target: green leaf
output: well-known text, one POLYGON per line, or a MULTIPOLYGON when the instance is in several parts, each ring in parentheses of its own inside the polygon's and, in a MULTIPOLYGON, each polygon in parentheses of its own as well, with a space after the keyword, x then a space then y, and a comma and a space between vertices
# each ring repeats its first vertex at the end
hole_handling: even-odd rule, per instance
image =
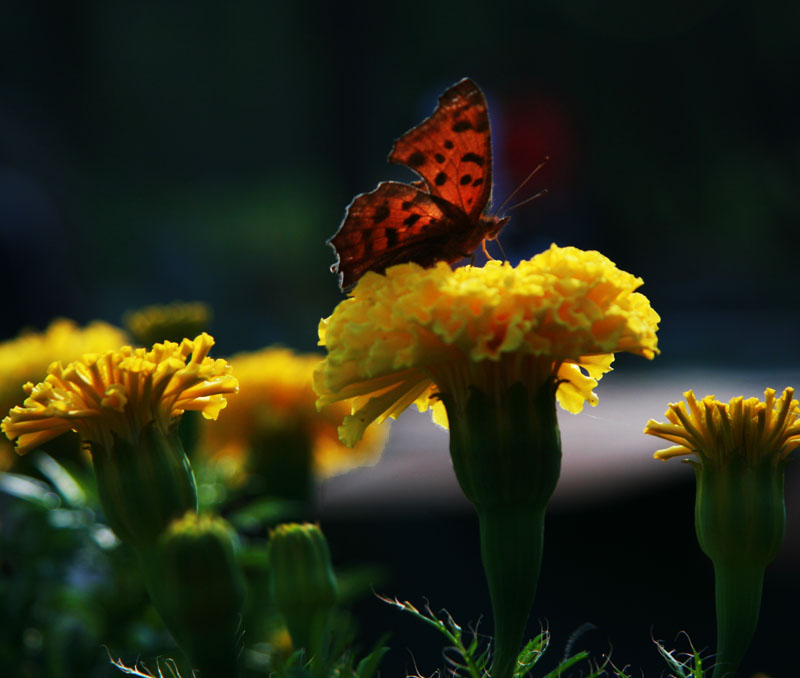
POLYGON ((671 674, 674 678, 702 678, 705 674, 703 667, 703 660, 700 653, 693 645, 689 638, 689 645, 692 652, 676 655, 677 650, 667 650, 660 641, 653 640, 659 652, 669 667, 675 673, 671 674))
POLYGON ((357 678, 371 678, 376 673, 382 659, 389 650, 389 648, 385 646, 380 646, 376 648, 359 662, 356 671, 357 678))
POLYGON ((51 456, 41 451, 36 451, 32 460, 37 469, 49 480, 68 506, 72 508, 81 508, 87 505, 87 496, 81 486, 68 470, 51 456))
POLYGON ((1 472, 0 477, 0 491, 7 494, 32 503, 46 509, 50 509, 59 506, 60 502, 58 495, 54 493, 51 487, 45 483, 24 475, 5 472, 1 472))

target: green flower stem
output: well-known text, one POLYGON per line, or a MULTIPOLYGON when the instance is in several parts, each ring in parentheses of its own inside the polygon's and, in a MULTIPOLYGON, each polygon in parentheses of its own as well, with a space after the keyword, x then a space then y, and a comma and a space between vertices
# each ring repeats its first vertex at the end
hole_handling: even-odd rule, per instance
POLYGON ((491 596, 495 637, 492 678, 511 678, 514 670, 535 595, 542 561, 545 506, 530 505, 478 507, 482 560, 491 596))
POLYGON ((764 568, 757 565, 745 565, 733 566, 721 563, 715 563, 715 583, 717 626, 717 653, 713 678, 733 678, 748 648, 757 626, 761 601, 764 573, 764 568))
POLYGON ((545 508, 557 484, 561 462, 560 437, 555 408, 556 381, 552 379, 533 391, 519 381, 489 393, 474 387, 470 389, 466 398, 459 400, 443 392, 441 397, 447 409, 451 432, 450 449, 455 472, 462 490, 475 507, 479 517, 482 559, 489 587, 493 610, 495 642, 492 678, 511 678, 513 673, 537 587, 542 555, 545 508))

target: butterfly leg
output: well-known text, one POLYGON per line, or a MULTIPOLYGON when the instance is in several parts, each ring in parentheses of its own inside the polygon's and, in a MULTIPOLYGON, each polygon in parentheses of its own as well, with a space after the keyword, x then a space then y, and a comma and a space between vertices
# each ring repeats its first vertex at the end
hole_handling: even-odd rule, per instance
POLYGON ((486 240, 488 239, 484 239, 482 242, 482 249, 488 260, 494 260, 494 257, 491 256, 487 249, 486 244, 486 240))

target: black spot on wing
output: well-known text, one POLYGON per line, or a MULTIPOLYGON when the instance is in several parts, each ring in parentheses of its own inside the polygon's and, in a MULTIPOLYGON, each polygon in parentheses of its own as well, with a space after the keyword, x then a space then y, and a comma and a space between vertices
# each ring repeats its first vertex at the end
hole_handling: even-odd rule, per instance
POLYGON ((438 186, 442 186, 447 180, 447 175, 443 172, 439 172, 436 176, 434 180, 434 183, 438 186))
POLYGON ((420 151, 416 151, 408 157, 407 164, 412 167, 419 167, 425 164, 427 160, 425 154, 420 151))
POLYGON ((457 133, 461 133, 473 128, 470 121, 466 120, 458 120, 453 124, 451 128, 453 132, 457 133))
POLYGON ((421 218, 421 214, 410 214, 403 222, 403 224, 408 227, 412 226, 421 218))
POLYGON ((444 155, 440 153, 436 153, 434 157, 436 161, 436 162, 440 164, 444 162, 446 158, 445 157, 444 155))
POLYGON ((388 202, 384 201, 377 207, 372 217, 373 223, 377 224, 385 220, 390 214, 390 210, 388 202))
POLYGON ((398 234, 396 228, 386 228, 385 231, 387 242, 389 248, 393 247, 397 244, 398 240, 398 234))
POLYGON ((449 140, 445 140, 444 145, 445 149, 451 150, 455 147, 453 141, 448 139, 449 140))
POLYGON ((472 176, 468 174, 464 174, 460 179, 459 183, 463 186, 469 184, 472 180, 472 176))
POLYGON ((483 177, 480 177, 476 179, 475 180, 472 184, 473 188, 474 187, 480 186, 483 182, 483 177))
POLYGON ((461 162, 470 162, 480 166, 484 166, 484 158, 481 156, 473 152, 469 152, 464 154, 461 158, 461 162))

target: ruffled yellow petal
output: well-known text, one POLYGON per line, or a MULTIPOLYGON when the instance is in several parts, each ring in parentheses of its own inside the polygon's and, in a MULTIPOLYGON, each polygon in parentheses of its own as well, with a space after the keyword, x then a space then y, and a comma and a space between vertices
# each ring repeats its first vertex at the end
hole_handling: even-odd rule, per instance
POLYGON ((314 380, 320 406, 358 395, 360 401, 341 429, 346 442, 357 440, 372 420, 396 415, 415 400, 420 410, 433 406, 438 423, 447 422, 439 401, 430 395, 440 389, 449 392, 496 379, 479 365, 502 365, 505 382, 522 381, 535 387, 554 375, 559 381, 557 400, 567 411, 579 412, 585 402, 597 403, 593 388, 610 367, 614 352, 625 351, 651 358, 658 352, 656 334, 659 318, 645 297, 635 291, 643 281, 619 269, 602 254, 555 246, 514 268, 506 262, 490 261, 483 269, 469 266, 453 270, 443 262, 428 270, 412 263, 389 268, 384 275, 366 274, 347 298, 319 326, 320 345, 327 346, 328 356, 316 371, 314 380))

